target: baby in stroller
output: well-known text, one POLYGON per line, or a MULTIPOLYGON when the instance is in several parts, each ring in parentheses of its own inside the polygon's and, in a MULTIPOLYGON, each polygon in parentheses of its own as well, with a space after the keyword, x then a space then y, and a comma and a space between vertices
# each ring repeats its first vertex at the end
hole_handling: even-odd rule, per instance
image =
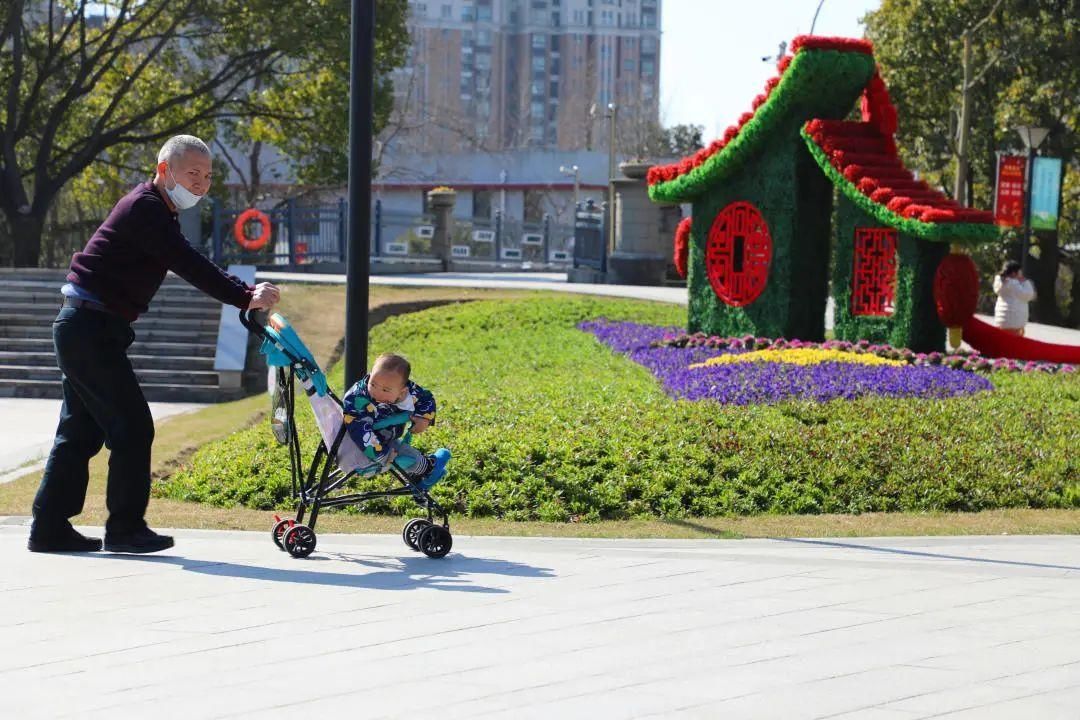
POLYGON ((410 379, 411 367, 407 359, 397 354, 385 353, 377 358, 370 372, 350 388, 343 400, 344 421, 349 436, 363 452, 365 459, 371 463, 368 468, 358 468, 362 471, 384 471, 392 462, 405 473, 412 482, 424 490, 430 489, 444 476, 450 456, 450 451, 442 447, 430 455, 424 455, 402 439, 407 433, 405 423, 386 424, 392 418, 406 413, 411 421, 411 434, 421 434, 435 421, 436 401, 431 393, 410 379))

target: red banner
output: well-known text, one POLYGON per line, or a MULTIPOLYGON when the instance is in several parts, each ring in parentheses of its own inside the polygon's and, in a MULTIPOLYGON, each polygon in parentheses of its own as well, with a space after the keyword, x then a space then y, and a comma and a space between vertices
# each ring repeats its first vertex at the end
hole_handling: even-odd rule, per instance
POLYGON ((1024 200, 1024 183, 1026 167, 1026 158, 1022 156, 1001 155, 998 160, 998 166, 994 213, 996 224, 1007 227, 1019 227, 1023 225, 1024 200))

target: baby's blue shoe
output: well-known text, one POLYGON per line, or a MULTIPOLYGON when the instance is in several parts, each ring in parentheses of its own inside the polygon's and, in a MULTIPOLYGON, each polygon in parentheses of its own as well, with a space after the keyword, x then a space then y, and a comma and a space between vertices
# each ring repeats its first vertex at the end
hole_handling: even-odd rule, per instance
POLYGON ((424 490, 428 490, 446 475, 446 466, 451 458, 451 454, 449 450, 445 448, 440 448, 433 453, 434 464, 432 469, 427 476, 418 485, 424 490))

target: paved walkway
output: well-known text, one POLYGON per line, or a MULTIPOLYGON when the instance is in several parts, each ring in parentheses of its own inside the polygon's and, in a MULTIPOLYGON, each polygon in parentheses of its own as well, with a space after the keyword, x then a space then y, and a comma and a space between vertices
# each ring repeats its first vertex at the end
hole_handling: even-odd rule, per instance
POLYGON ((856 718, 871 720, 1034 718, 1076 720, 1080 699, 1080 537, 707 541, 621 541, 456 537, 453 553, 439 562, 411 553, 395 536, 324 536, 312 558, 295 561, 273 547, 267 533, 180 531, 173 554, 141 557, 102 554, 53 556, 28 554, 21 518, 0 520, 0 650, 0 695, 11 718, 235 718, 357 717, 522 718, 856 718))
MULTIPOLYGON (((41 468, 51 448, 62 404, 60 400, 17 398, 0 398, 0 438, 4 439, 0 447, 0 484, 10 481, 41 468)), ((158 420, 174 415, 193 411, 206 406, 192 403, 155 403, 149 403, 154 420, 158 420)))

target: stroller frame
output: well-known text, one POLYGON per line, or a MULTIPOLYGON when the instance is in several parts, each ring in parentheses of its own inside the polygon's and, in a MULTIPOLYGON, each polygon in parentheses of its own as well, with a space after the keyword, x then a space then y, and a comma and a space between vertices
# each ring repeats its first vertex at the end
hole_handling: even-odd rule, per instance
MULTIPOLYGON (((452 545, 448 513, 425 489, 413 482, 402 469, 392 462, 385 471, 368 474, 353 470, 343 470, 336 461, 339 449, 347 433, 347 425, 343 423, 329 449, 322 438, 309 466, 305 470, 295 419, 295 382, 298 372, 307 379, 322 371, 311 360, 299 354, 252 319, 251 312, 241 310, 240 317, 242 324, 251 332, 285 355, 290 363, 287 371, 285 367, 276 367, 277 384, 284 389, 290 464, 291 495, 297 503, 295 519, 284 519, 276 515, 271 535, 275 545, 297 558, 307 557, 314 551, 317 540, 314 530, 321 509, 361 504, 372 499, 411 496, 424 511, 427 517, 408 520, 402 530, 403 541, 411 548, 433 558, 445 557, 452 545), (401 485, 383 490, 334 494, 354 477, 369 477, 378 474, 389 474, 401 485)), ((342 409, 343 401, 327 386, 325 392, 342 409)), ((316 393, 312 387, 308 394, 316 393)))

